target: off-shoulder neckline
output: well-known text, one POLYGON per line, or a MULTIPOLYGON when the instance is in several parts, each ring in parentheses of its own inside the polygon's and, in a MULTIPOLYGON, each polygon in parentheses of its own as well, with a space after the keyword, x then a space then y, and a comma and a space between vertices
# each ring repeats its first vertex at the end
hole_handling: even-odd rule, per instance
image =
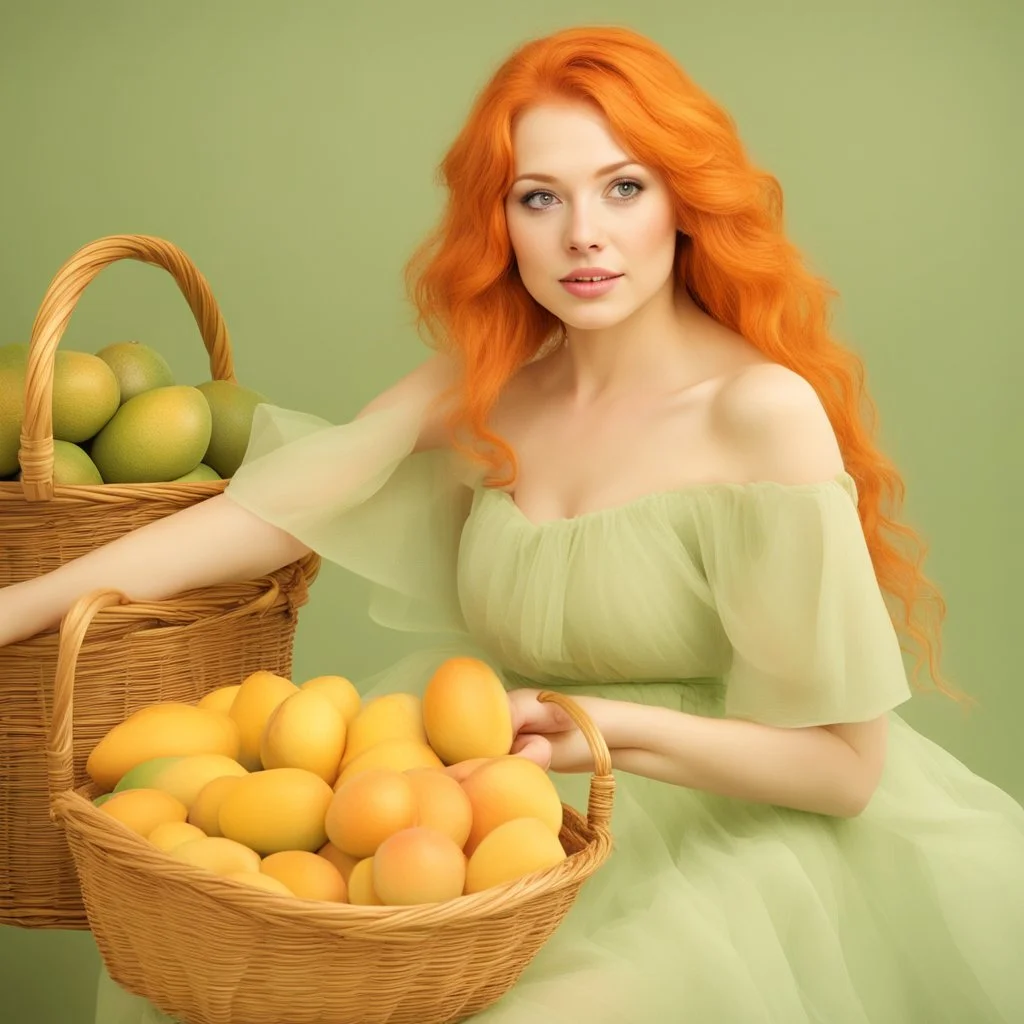
POLYGON ((686 498, 704 494, 729 493, 754 493, 764 491, 775 491, 787 493, 810 493, 839 487, 856 502, 856 482, 847 470, 843 470, 830 479, 803 483, 786 483, 770 480, 697 482, 650 492, 618 504, 580 513, 574 516, 538 521, 528 518, 515 501, 512 493, 502 488, 488 487, 481 481, 476 484, 476 491, 497 496, 523 524, 535 530, 569 527, 580 523, 635 511, 642 506, 676 498, 686 498))

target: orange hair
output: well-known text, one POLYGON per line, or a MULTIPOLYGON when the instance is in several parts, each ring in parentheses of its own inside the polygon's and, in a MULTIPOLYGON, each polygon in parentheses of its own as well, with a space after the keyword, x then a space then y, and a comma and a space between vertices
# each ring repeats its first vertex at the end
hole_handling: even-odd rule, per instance
POLYGON ((527 43, 511 54, 480 93, 466 123, 440 165, 440 180, 450 195, 440 223, 415 251, 406 267, 406 286, 417 311, 416 328, 459 357, 462 366, 461 395, 450 422, 457 446, 495 471, 511 465, 511 474, 491 481, 504 486, 515 480, 517 461, 509 444, 488 429, 489 413, 507 382, 561 326, 560 320, 530 296, 519 277, 506 226, 504 203, 514 178, 513 125, 523 109, 546 100, 580 101, 597 106, 634 158, 660 172, 674 198, 676 217, 685 234, 678 239, 674 277, 704 311, 748 340, 773 360, 799 373, 815 388, 832 423, 847 469, 859 487, 858 511, 880 588, 902 608, 898 630, 916 653, 915 676, 927 659, 934 687, 958 701, 972 700, 945 684, 939 672, 940 630, 947 607, 938 589, 919 569, 927 548, 915 531, 883 512, 882 504, 898 510, 906 492, 901 475, 872 442, 878 414, 865 388, 863 363, 829 336, 829 304, 836 292, 805 268, 800 254, 784 234, 782 193, 778 180, 750 163, 730 115, 689 79, 668 53, 644 36, 622 27, 574 27, 527 43), (466 433, 486 447, 457 439, 466 433))

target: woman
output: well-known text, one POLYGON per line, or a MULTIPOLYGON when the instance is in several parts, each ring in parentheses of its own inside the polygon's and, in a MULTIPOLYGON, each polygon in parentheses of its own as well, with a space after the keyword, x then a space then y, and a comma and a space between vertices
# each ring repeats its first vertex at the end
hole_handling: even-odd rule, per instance
MULTIPOLYGON (((48 575, 0 594, 0 604, 21 614, 21 636, 52 624, 82 590, 111 584, 140 599, 271 570, 311 548, 379 583, 373 615, 395 628, 448 631, 452 645, 405 660, 365 686, 370 693, 421 688, 432 665, 455 650, 479 653, 500 668, 509 686, 519 753, 552 768, 567 801, 584 807, 590 765, 585 743, 555 708, 536 702, 537 686, 563 688, 579 698, 607 737, 619 781, 613 823, 617 850, 509 995, 474 1019, 488 1024, 699 1021, 709 1024, 969 1024, 1024 1020, 1024 988, 1014 960, 1024 946, 1024 812, 1016 802, 911 729, 892 711, 911 696, 885 594, 910 612, 899 627, 949 695, 936 670, 937 623, 922 614, 942 601, 890 535, 914 538, 881 508, 902 486, 860 416, 860 365, 827 334, 827 294, 782 234, 779 186, 749 164, 727 115, 687 79, 665 52, 630 30, 580 28, 532 42, 513 54, 484 90, 442 167, 451 197, 442 225, 409 265, 413 296, 441 351, 343 426, 267 406, 258 408, 246 461, 223 495, 143 529, 48 575), (614 278, 606 284, 571 285, 580 277, 614 278)), ((101 978, 96 1024, 139 1024, 170 1019, 101 978)))

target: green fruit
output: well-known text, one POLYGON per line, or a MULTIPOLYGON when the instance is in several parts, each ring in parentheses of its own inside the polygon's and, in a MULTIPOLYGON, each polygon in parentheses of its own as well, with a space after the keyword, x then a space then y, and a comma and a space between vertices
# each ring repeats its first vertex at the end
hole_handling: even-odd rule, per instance
POLYGON ((52 405, 53 411, 53 435, 55 439, 73 442, 85 441, 97 434, 111 418, 120 404, 120 394, 116 376, 106 363, 93 354, 71 350, 59 350, 55 357, 52 405))
POLYGON ((205 463, 201 463, 197 468, 172 481, 176 483, 191 482, 199 482, 214 481, 222 479, 217 472, 205 463))
POLYGON ((171 386, 175 383, 172 371, 168 363, 158 351, 136 341, 116 342, 98 351, 96 355, 110 367, 118 380, 121 404, 141 393, 159 387, 171 386))
POLYGON ((54 439, 54 458, 53 483, 64 485, 102 485, 104 481, 96 465, 83 449, 73 443, 54 439))
POLYGON ((20 468, 18 458, 24 403, 25 376, 27 363, 28 346, 15 343, 0 348, 0 476, 7 477, 16 474, 20 468))
POLYGON ((200 463, 209 444, 212 430, 212 415, 206 399, 198 389, 187 385, 173 385, 149 390, 130 399, 117 410, 92 443, 91 456, 106 483, 168 482, 194 470, 200 463))
POLYGON ((230 478, 241 464, 250 438, 253 416, 256 405, 267 402, 266 398, 258 392, 229 381, 213 380, 198 385, 197 389, 203 393, 209 404, 213 423, 210 444, 202 460, 224 478, 230 478))
POLYGON ((29 346, 27 343, 10 343, 0 346, 0 368, 13 365, 23 368, 27 365, 29 346))
POLYGON ((151 788, 154 780, 164 768, 183 759, 182 755, 170 755, 168 756, 160 756, 143 761, 125 773, 117 783, 112 792, 118 793, 128 789, 151 788))
POLYGON ((100 807, 114 795, 114 793, 105 793, 98 796, 93 800, 94 806, 100 807))

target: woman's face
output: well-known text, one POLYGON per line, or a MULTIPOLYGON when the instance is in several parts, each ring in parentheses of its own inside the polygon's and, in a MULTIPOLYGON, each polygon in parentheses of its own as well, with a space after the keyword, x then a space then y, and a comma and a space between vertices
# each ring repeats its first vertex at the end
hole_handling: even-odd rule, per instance
POLYGON ((513 127, 515 180, 506 199, 506 220, 521 279, 533 298, 567 325, 584 330, 606 328, 623 321, 665 289, 672 295, 677 225, 671 195, 659 174, 635 162, 614 140, 602 112, 588 104, 561 102, 534 106, 523 112, 513 127), (606 293, 592 297, 575 296, 560 281, 580 271, 580 267, 597 267, 622 275, 606 293))

